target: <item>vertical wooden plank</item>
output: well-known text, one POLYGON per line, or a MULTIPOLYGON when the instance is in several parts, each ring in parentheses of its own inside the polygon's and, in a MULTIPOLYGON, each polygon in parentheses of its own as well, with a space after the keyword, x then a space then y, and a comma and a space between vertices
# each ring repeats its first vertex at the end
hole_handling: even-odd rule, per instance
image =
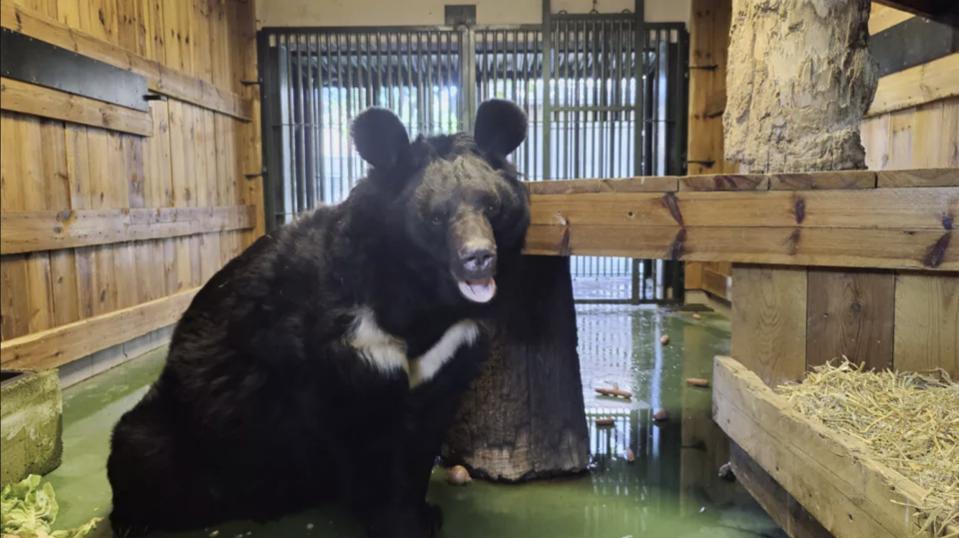
POLYGON ((939 367, 944 369, 955 379, 959 379, 959 295, 959 274, 944 274, 901 273, 896 275, 895 303, 895 338, 894 365, 897 370, 908 371, 922 371, 939 367))
POLYGON ((0 334, 4 340, 20 336, 28 332, 28 320, 26 314, 28 310, 27 296, 24 292, 28 278, 26 269, 25 256, 21 255, 4 256, 0 265, 0 313, 0 334))
POLYGON ((937 167, 959 167, 959 98, 953 98, 942 101, 943 108, 942 123, 939 127, 940 136, 932 142, 937 145, 937 152, 941 159, 933 165, 937 167))
POLYGON ((165 37, 164 58, 164 65, 176 69, 182 69, 183 65, 182 54, 183 56, 183 36, 179 27, 179 10, 183 0, 163 0, 162 16, 163 28, 165 37))
POLYGON ((212 1, 210 20, 210 42, 209 49, 211 57, 211 72, 214 85, 218 87, 227 89, 231 88, 229 59, 231 53, 226 13, 227 6, 225 0, 212 1))
POLYGON ((748 367, 771 386, 800 379, 805 370, 807 281, 805 269, 737 264, 733 266, 732 353, 735 358, 748 367))
POLYGON ((57 0, 57 19, 62 23, 72 28, 81 28, 80 19, 80 0, 57 0))
POLYGON ((154 101, 150 103, 154 129, 153 136, 145 138, 143 142, 144 182, 144 202, 146 207, 173 207, 173 191, 171 163, 171 139, 169 129, 169 110, 167 102, 154 101))
POLYGON ((124 174, 127 185, 128 195, 128 206, 132 208, 140 208, 145 207, 145 175, 143 155, 143 149, 144 143, 142 138, 126 135, 121 137, 124 174))
POLYGON ((213 82, 212 64, 211 35, 212 31, 211 22, 211 0, 192 0, 191 41, 191 49, 195 76, 208 82, 213 82))
POLYGON ((908 109, 895 112, 890 115, 890 133, 889 159, 886 163, 886 169, 902 169, 911 168, 912 161, 914 109, 908 109))
POLYGON ((806 369, 846 356, 851 361, 864 364, 869 369, 890 369, 893 365, 895 275, 891 272, 838 269, 809 268, 807 286, 806 369))
POLYGON ((165 44, 167 37, 165 31, 163 11, 163 0, 139 0, 141 4, 141 23, 144 27, 145 38, 144 39, 144 55, 150 59, 166 65, 165 44))
POLYGON ((941 138, 951 136, 945 131, 939 132, 943 124, 944 104, 940 101, 922 105, 913 110, 913 133, 911 139, 910 158, 910 167, 919 168, 935 167, 937 163, 947 161, 947 156, 941 155, 939 151, 941 147, 937 142, 941 138))
POLYGON ((79 29, 105 41, 115 44, 119 44, 117 12, 117 2, 126 0, 83 0, 78 3, 79 11, 79 29))
POLYGON ((140 24, 141 16, 140 11, 142 3, 138 0, 116 0, 117 35, 117 44, 122 47, 136 54, 144 55, 145 51, 145 27, 140 24))
POLYGON ((722 116, 725 107, 726 85, 726 60, 732 11, 731 0, 692 0, 690 26, 690 64, 701 68, 690 70, 689 95, 689 127, 688 154, 691 161, 689 165, 689 174, 717 173, 729 170, 735 164, 724 161, 724 142, 722 116))
MULTIPOLYGON (((66 143, 65 143, 67 171, 71 209, 86 209, 95 207, 93 192, 95 187, 90 179, 90 148, 87 128, 79 125, 67 124, 65 128, 66 143)), ((74 250, 75 270, 74 270, 78 317, 81 319, 93 316, 96 297, 93 280, 94 248, 79 248, 74 250)))
MULTIPOLYGON (((41 142, 43 150, 43 175, 46 180, 45 196, 46 209, 62 210, 72 208, 69 178, 69 169, 67 165, 66 126, 60 122, 50 122, 44 121, 41 128, 41 142)), ((51 326, 55 326, 73 322, 79 319, 75 258, 73 249, 64 249, 49 252, 50 296, 52 301, 51 326)))
POLYGON ((889 153, 889 147, 891 140, 890 121, 891 117, 888 113, 880 116, 866 119, 861 123, 860 130, 862 141, 866 154, 866 165, 869 170, 879 170, 886 169, 890 158, 889 153))

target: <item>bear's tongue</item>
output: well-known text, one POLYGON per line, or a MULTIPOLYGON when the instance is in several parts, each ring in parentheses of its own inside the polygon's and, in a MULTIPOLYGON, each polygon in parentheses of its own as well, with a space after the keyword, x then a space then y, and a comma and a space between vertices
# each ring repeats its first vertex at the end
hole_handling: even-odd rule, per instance
POLYGON ((479 303, 485 303, 490 301, 494 296, 496 292, 496 286, 494 278, 488 278, 486 279, 458 281, 459 289, 462 295, 468 300, 479 303))

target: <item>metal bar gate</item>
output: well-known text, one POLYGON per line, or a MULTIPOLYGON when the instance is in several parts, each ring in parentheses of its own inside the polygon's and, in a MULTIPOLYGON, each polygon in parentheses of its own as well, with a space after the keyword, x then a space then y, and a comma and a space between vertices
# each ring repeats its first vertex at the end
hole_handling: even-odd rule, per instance
MULTIPOLYGON (((349 120, 368 106, 383 106, 395 111, 414 135, 471 130, 476 105, 492 97, 511 99, 526 111, 530 124, 528 140, 511 156, 524 180, 620 177, 685 173, 686 59, 688 38, 682 23, 645 24, 629 13, 611 15, 562 13, 550 15, 544 24, 501 27, 418 27, 282 28, 263 29, 259 37, 267 191, 268 226, 276 227, 319 205, 341 202, 366 169, 349 140, 349 120)), ((682 300, 681 263, 669 261, 574 256, 571 264, 577 301, 590 302, 658 302, 682 300)))

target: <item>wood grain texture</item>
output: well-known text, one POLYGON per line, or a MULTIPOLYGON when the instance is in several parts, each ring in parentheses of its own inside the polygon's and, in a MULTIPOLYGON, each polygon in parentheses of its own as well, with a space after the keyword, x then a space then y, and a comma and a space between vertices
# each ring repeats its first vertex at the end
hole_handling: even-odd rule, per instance
POLYGON ((144 136, 150 135, 153 130, 151 116, 147 113, 127 108, 7 78, 0 78, 0 105, 2 109, 41 117, 61 120, 144 136))
POLYGON ((710 227, 727 226, 808 228, 925 229, 943 231, 950 230, 943 217, 959 216, 959 187, 940 187, 924 189, 881 189, 826 191, 712 192, 681 192, 677 194, 633 193, 581 193, 531 196, 531 223, 543 225, 632 225, 638 227, 663 226, 710 227))
POLYGON ((871 189, 876 187, 877 179, 876 172, 847 170, 839 172, 821 172, 786 174, 777 174, 770 176, 769 190, 830 190, 853 189, 871 189))
POLYGON ((613 179, 579 179, 529 182, 523 183, 531 194, 566 194, 611 192, 609 193, 630 192, 674 192, 678 190, 678 176, 645 176, 644 177, 613 179))
MULTIPOLYGON (((259 165, 259 122, 249 121, 257 89, 244 87, 239 81, 256 78, 254 4, 237 0, 133 0, 121 4, 116 0, 16 0, 0 4, 2 26, 146 76, 151 89, 163 91, 175 99, 151 102, 147 118, 153 120, 142 136, 114 130, 112 123, 79 124, 71 119, 43 119, 44 110, 0 111, 0 192, 0 204, 6 221, 30 215, 41 217, 23 224, 1 223, 0 240, 30 241, 63 235, 76 246, 50 245, 58 250, 0 249, 0 337, 7 341, 65 326, 96 316, 109 314, 197 286, 249 244, 263 228, 261 210, 249 217, 246 206, 262 206, 261 182, 246 180, 242 175, 259 165), (243 227, 211 225, 209 213, 215 214, 241 205, 243 227), (165 41, 167 31, 190 37, 173 55, 177 63, 168 62, 165 41), (165 228, 187 236, 149 239, 165 228), (90 244, 97 235, 110 235, 108 244, 90 244), (196 227, 211 229, 210 233, 196 235, 196 227), (181 215, 165 223, 162 215, 181 215), (87 223, 71 231, 67 229, 86 219, 87 223), (167 9, 175 16, 164 23, 167 9), (198 220, 184 215, 204 215, 198 220)), ((102 354, 123 353, 120 345, 102 354)), ((4 92, 2 105, 12 102, 4 92)))
POLYGON ((801 503, 787 491, 738 445, 734 442, 730 442, 730 462, 737 481, 748 491, 770 517, 792 538, 833 538, 832 534, 823 527, 808 511, 803 508, 801 503))
POLYGON ((766 384, 773 386, 789 381, 798 381, 805 372, 806 356, 806 317, 807 277, 805 268, 775 268, 762 266, 734 265, 733 270, 732 321, 732 355, 760 377, 766 384))
POLYGON ((722 117, 726 104, 726 70, 732 9, 731 0, 692 0, 689 32, 690 36, 690 65, 697 68, 689 69, 689 121, 687 154, 689 159, 688 172, 693 174, 736 172, 737 164, 724 161, 724 139, 722 117))
POLYGON ((193 208, 158 208, 46 211, 5 211, 0 217, 3 232, 0 236, 0 254, 9 254, 50 250, 193 235, 252 228, 255 222, 255 206, 225 206, 219 207, 206 206, 193 208))
POLYGON ((938 169, 900 170, 884 170, 878 172, 878 186, 883 188, 959 186, 959 169, 953 168, 940 168, 938 169))
POLYGON ((884 76, 880 78, 873 101, 867 112, 867 117, 912 107, 942 99, 959 96, 959 53, 953 53, 926 63, 884 76))
POLYGON ((959 273, 936 275, 913 273, 901 273, 896 275, 895 304, 895 336, 894 365, 897 370, 910 371, 922 371, 942 367, 955 379, 959 379, 959 313, 959 273))
POLYGON ((846 270, 809 268, 807 272, 807 306, 806 369, 845 357, 853 362, 864 364, 867 369, 891 369, 893 365, 893 353, 895 306, 895 273, 863 270, 846 270))
POLYGON ((533 224, 528 230, 524 253, 539 255, 580 255, 615 256, 694 261, 740 262, 765 264, 954 271, 959 270, 958 231, 817 228, 803 229, 747 227, 696 227, 686 228, 661 226, 581 225, 559 226, 533 224))
POLYGON ((51 329, 4 341, 0 345, 4 368, 39 369, 56 367, 71 361, 124 342, 175 322, 186 308, 198 290, 190 289, 160 299, 124 309, 114 311, 51 329))
POLYGON ((864 442, 831 430, 819 422, 801 415, 783 398, 776 394, 748 367, 729 357, 717 357, 714 362, 713 386, 714 418, 725 433, 793 496, 836 538, 857 538, 865 536, 903 537, 916 535, 919 528, 913 512, 927 492, 899 473, 878 462, 864 442))
MULTIPOLYGON (((181 21, 179 4, 192 10, 191 4, 178 0, 155 4, 159 11, 142 11, 154 15, 159 12, 162 20, 166 23, 177 46, 172 48, 167 41, 164 46, 163 63, 145 58, 133 50, 127 50, 117 42, 115 12, 103 23, 99 23, 100 14, 90 15, 86 0, 76 22, 69 21, 70 26, 26 8, 4 2, 0 7, 0 25, 35 38, 124 69, 128 69, 147 78, 149 88, 159 93, 248 121, 252 113, 252 102, 228 89, 217 87, 183 69, 192 69, 192 60, 184 64, 183 59, 194 54, 192 47, 183 51, 182 42, 184 33, 179 25, 189 23, 189 19, 181 21), (171 21, 162 18, 168 11, 174 13, 171 21)), ((203 54, 208 54, 208 41, 200 46, 203 54)), ((239 77, 235 82, 239 85, 239 77)))
POLYGON ((679 181, 679 191, 761 191, 769 189, 769 177, 764 175, 730 174, 710 174, 708 175, 693 175, 681 177, 679 181))

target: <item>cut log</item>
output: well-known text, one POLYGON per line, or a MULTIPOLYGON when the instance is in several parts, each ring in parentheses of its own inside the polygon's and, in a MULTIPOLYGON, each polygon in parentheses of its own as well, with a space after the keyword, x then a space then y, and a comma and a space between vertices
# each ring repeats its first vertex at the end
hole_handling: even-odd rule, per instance
POLYGON ((443 455, 448 462, 465 465, 474 477, 510 482, 584 472, 588 462, 588 436, 577 350, 576 326, 568 257, 525 256, 518 288, 506 291, 504 314, 495 326, 490 359, 464 399, 459 415, 448 435, 443 455))

